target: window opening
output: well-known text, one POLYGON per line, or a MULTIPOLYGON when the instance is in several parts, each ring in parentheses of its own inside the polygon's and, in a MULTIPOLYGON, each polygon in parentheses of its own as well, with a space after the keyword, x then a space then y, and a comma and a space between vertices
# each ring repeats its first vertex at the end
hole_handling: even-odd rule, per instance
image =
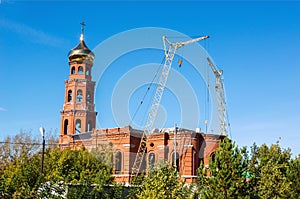
POLYGON ((69 90, 68 93, 68 100, 66 101, 71 102, 72 100, 72 90, 69 90))
POLYGON ((81 120, 79 119, 77 119, 76 122, 75 132, 77 133, 81 133, 81 120))
POLYGON ((87 92, 87 102, 90 103, 91 101, 91 97, 90 92, 87 92))
POLYGON ((79 66, 78 70, 78 74, 83 74, 83 67, 81 66, 79 66))
POLYGON ((89 76, 90 74, 90 69, 87 68, 86 71, 86 75, 89 76))
POLYGON ((71 70, 71 74, 75 74, 75 67, 73 66, 71 70))
POLYGON ((150 169, 154 167, 155 161, 155 154, 154 153, 150 153, 148 159, 148 166, 150 169))
POLYGON ((88 132, 92 131, 91 126, 91 121, 89 121, 87 125, 87 130, 88 132))
POLYGON ((119 151, 118 151, 115 156, 115 170, 116 174, 119 174, 121 171, 122 155, 120 151, 119 151))
POLYGON ((64 121, 64 135, 67 135, 68 133, 68 121, 66 118, 64 121))
POLYGON ((77 93, 77 100, 75 101, 79 102, 82 102, 82 90, 78 90, 77 93))

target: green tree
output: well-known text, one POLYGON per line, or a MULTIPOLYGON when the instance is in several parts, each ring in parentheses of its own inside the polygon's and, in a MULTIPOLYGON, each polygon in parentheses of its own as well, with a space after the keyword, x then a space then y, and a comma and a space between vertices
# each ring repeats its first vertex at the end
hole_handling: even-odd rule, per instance
POLYGON ((184 181, 181 181, 178 172, 173 168, 169 168, 168 164, 164 163, 156 166, 148 172, 148 174, 145 178, 141 186, 141 190, 137 193, 136 197, 140 199, 152 199, 156 198, 161 199, 179 199, 188 198, 190 194, 189 188, 184 185, 184 181))
POLYGON ((287 176, 288 180, 291 184, 291 194, 290 198, 293 199, 298 199, 300 195, 300 155, 299 155, 294 159, 293 159, 289 162, 289 166, 287 172, 287 176))
POLYGON ((110 198, 111 195, 117 196, 119 192, 122 192, 117 186, 110 189, 106 189, 103 187, 110 185, 114 185, 112 176, 111 175, 111 169, 101 163, 92 154, 85 150, 80 150, 74 151, 67 149, 62 151, 57 148, 55 149, 47 149, 45 156, 45 164, 43 176, 40 174, 41 156, 39 153, 31 157, 24 153, 14 161, 7 164, 0 178, 0 198, 37 198, 39 193, 39 197, 51 195, 51 198, 63 198, 55 192, 62 192, 68 185, 70 188, 67 194, 68 198, 110 198))
POLYGON ((287 178, 287 172, 291 155, 290 150, 282 150, 278 142, 268 147, 265 143, 261 147, 257 147, 256 144, 253 145, 252 150, 251 158, 249 164, 249 172, 253 174, 249 183, 251 185, 252 189, 253 198, 289 198, 291 190, 291 184, 287 178))
POLYGON ((46 167, 45 175, 45 179, 50 181, 54 181, 58 182, 63 181, 66 183, 90 183, 90 182, 94 183, 96 181, 96 177, 99 183, 101 178, 103 183, 108 183, 112 182, 111 174, 110 168, 104 165, 100 162, 90 153, 86 150, 76 150, 66 149, 62 151, 58 148, 50 151, 47 155, 45 159, 45 169, 46 167))
POLYGON ((232 141, 226 138, 220 143, 220 146, 215 152, 213 156, 209 161, 208 167, 204 167, 202 163, 198 171, 198 177, 196 183, 197 191, 193 198, 198 198, 198 197, 210 199, 211 198, 217 199, 232 198, 251 198, 250 194, 248 191, 247 176, 248 156, 246 148, 239 149, 232 141))
POLYGON ((0 196, 4 198, 36 198, 37 196, 36 191, 39 185, 41 177, 39 173, 40 169, 40 158, 36 155, 32 157, 29 157, 25 154, 23 154, 13 162, 7 165, 0 179, 1 183, 0 186, 0 196))
POLYGON ((100 162, 94 155, 90 153, 86 150, 75 150, 66 149, 62 151, 59 149, 54 149, 47 154, 47 162, 44 164, 46 165, 45 180, 55 183, 63 182, 69 186, 68 192, 68 196, 72 198, 87 198, 92 197, 94 198, 95 194, 101 195, 106 195, 105 191, 104 186, 108 185, 113 184, 113 179, 111 175, 111 169, 100 162), (95 184, 93 188, 90 185, 95 184))

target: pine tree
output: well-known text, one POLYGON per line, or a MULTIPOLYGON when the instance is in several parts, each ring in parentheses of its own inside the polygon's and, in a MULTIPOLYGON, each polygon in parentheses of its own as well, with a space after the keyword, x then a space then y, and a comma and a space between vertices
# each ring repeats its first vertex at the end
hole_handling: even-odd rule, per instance
POLYGON ((195 197, 200 197, 204 199, 208 199, 212 198, 216 199, 233 198, 250 198, 250 196, 247 188, 248 186, 246 178, 247 170, 247 165, 248 161, 246 148, 239 149, 232 141, 226 138, 220 143, 220 146, 215 152, 213 156, 215 158, 210 159, 208 167, 201 166, 198 171, 198 178, 196 184, 198 188, 195 197))

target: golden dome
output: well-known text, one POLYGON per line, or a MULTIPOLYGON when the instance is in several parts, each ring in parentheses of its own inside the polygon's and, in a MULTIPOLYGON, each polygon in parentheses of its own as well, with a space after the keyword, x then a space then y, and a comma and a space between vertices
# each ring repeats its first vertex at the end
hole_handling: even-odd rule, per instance
POLYGON ((82 34, 80 38, 80 40, 79 44, 68 53, 68 57, 70 62, 73 61, 80 61, 87 60, 93 62, 94 60, 94 54, 86 45, 84 41, 83 34, 82 34))

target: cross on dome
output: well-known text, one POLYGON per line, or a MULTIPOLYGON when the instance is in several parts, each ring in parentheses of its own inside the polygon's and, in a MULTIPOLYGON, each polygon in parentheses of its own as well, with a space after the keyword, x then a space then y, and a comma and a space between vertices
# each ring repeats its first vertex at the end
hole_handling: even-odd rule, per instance
POLYGON ((84 27, 87 25, 83 22, 79 23, 81 24, 81 34, 80 39, 81 41, 84 40, 84 27))

